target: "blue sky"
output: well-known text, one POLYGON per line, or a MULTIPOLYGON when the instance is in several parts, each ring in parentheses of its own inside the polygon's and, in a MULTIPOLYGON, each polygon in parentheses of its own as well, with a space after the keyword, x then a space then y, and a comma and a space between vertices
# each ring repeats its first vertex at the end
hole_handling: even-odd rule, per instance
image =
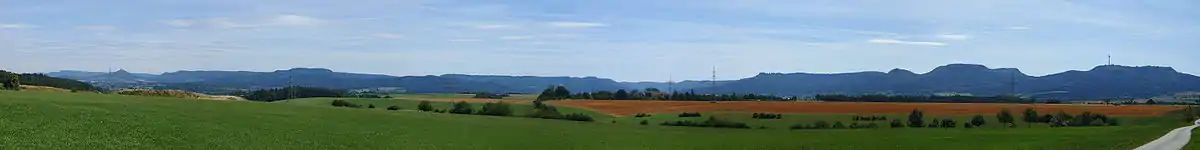
POLYGON ((718 79, 741 79, 762 72, 811 72, 818 73, 876 71, 904 68, 920 73, 950 63, 985 64, 994 68, 1019 68, 1031 75, 1044 75, 1069 70, 1086 70, 1105 63, 1105 56, 1111 54, 1116 64, 1136 66, 1151 65, 1174 67, 1181 72, 1200 74, 1200 1, 1186 0, 1128 1, 1124 0, 926 0, 892 1, 794 0, 699 0, 677 1, 630 0, 576 1, 414 0, 365 0, 343 1, 311 0, 0 0, 0 54, 0 69, 27 72, 74 70, 104 71, 110 68, 122 68, 135 72, 157 73, 180 70, 234 70, 267 71, 297 67, 325 67, 336 71, 398 75, 475 74, 606 77, 622 81, 656 81, 709 78, 712 66, 718 68, 718 79))

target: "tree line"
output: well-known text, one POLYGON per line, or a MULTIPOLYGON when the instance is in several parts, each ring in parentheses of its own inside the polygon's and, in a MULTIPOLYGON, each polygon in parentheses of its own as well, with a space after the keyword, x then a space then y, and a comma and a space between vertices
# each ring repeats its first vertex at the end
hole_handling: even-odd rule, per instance
POLYGON ((50 77, 43 74, 33 73, 19 74, 2 70, 0 70, 0 84, 3 84, 0 89, 11 90, 20 90, 20 85, 42 86, 59 88, 74 91, 101 91, 103 90, 90 84, 74 80, 60 78, 50 77))
POLYGON ((855 95, 827 94, 814 96, 815 101, 816 100, 838 102, 921 102, 944 103, 1030 103, 1034 101, 1034 99, 1023 98, 1012 96, 987 96, 983 97, 977 96, 942 96, 932 95, 926 96, 904 95, 889 95, 877 94, 855 95))
POLYGON ((269 102, 288 99, 300 98, 323 97, 345 97, 349 95, 347 91, 343 90, 320 88, 293 86, 288 86, 290 87, 257 90, 248 92, 238 92, 233 94, 253 101, 260 101, 269 102))
POLYGON ((797 98, 793 97, 784 97, 771 95, 749 94, 739 94, 735 93, 729 94, 699 94, 693 91, 683 92, 665 92, 655 88, 647 88, 643 90, 628 90, 622 89, 615 91, 608 91, 604 90, 592 92, 585 92, 573 93, 564 86, 550 86, 540 93, 537 100, 556 100, 573 99, 596 100, 666 100, 689 101, 740 101, 759 100, 770 101, 793 100, 797 98))

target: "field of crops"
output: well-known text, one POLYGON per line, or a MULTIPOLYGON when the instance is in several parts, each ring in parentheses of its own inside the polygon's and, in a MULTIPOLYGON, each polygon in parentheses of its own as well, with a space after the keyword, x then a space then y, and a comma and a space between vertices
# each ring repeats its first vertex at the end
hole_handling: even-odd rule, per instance
MULTIPOLYGON (((885 129, 829 130, 721 129, 646 125, 614 124, 607 121, 584 122, 508 117, 445 114, 410 111, 390 111, 379 107, 373 109, 340 108, 327 105, 333 99, 306 99, 289 102, 269 103, 238 101, 219 101, 95 94, 20 92, 0 91, 0 147, 18 149, 980 149, 1131 149, 1183 124, 1173 117, 1131 119, 1124 126, 1110 127, 987 129, 885 129)), ((350 99, 356 102, 381 106, 398 105, 410 110, 416 101, 381 99, 350 99)), ((437 107, 446 108, 447 104, 439 103, 437 107)))
POLYGON ((583 108, 617 116, 626 116, 641 113, 668 113, 691 112, 734 112, 757 113, 789 113, 812 114, 905 114, 915 109, 923 110, 926 114, 952 115, 993 114, 1007 108, 1011 111, 1020 111, 1031 107, 1043 113, 1052 113, 1060 111, 1073 114, 1089 111, 1096 113, 1121 116, 1156 116, 1185 108, 1178 106, 1127 106, 1093 105, 1041 104, 1037 105, 1021 104, 994 104, 972 103, 871 103, 849 102, 762 102, 746 101, 724 102, 680 101, 628 101, 600 100, 570 100, 566 101, 555 101, 551 104, 583 108))

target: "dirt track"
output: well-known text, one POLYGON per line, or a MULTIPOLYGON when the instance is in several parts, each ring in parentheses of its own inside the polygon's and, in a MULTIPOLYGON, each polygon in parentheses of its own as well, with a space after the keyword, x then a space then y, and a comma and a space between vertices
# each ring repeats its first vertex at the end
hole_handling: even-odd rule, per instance
POLYGON ((915 109, 921 109, 927 114, 951 115, 966 114, 994 114, 1006 108, 1016 114, 1031 106, 1043 114, 1063 111, 1067 113, 1077 114, 1084 111, 1089 111, 1108 115, 1131 116, 1147 116, 1160 115, 1173 110, 1181 109, 1184 107, 1172 106, 1122 106, 1098 105, 1040 104, 1036 105, 1022 104, 989 104, 967 103, 869 103, 847 102, 722 102, 714 103, 695 101, 620 101, 610 100, 606 101, 588 100, 551 101, 554 105, 584 108, 616 116, 626 116, 641 113, 666 113, 689 112, 724 111, 745 112, 780 113, 808 113, 873 114, 899 114, 908 113, 915 109))

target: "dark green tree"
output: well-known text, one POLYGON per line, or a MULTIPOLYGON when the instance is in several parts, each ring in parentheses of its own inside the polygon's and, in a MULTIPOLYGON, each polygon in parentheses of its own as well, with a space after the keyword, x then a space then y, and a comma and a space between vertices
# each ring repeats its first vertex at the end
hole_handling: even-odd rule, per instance
POLYGON ((482 106, 480 113, 481 115, 498 116, 510 116, 514 113, 509 105, 509 104, 501 102, 490 102, 492 103, 487 103, 482 106))
POLYGON ((980 115, 974 115, 969 123, 973 126, 977 126, 975 127, 981 126, 986 124, 986 121, 984 116, 980 115))
POLYGON ((911 127, 924 127, 923 112, 917 109, 914 109, 910 114, 908 118, 908 126, 911 127))
POLYGON ((1015 118, 1012 114, 1008 109, 1002 109, 997 115, 998 122, 1006 126, 1010 126, 1015 123, 1015 118))
POLYGON ((460 101, 460 102, 455 103, 449 113, 458 114, 472 114, 474 111, 471 105, 471 104, 468 103, 464 101, 460 101))
POLYGON ((571 93, 565 86, 555 86, 555 89, 553 90, 554 96, 555 98, 560 99, 566 99, 570 97, 571 93))
POLYGON ((628 100, 630 99, 630 95, 629 94, 626 90, 622 89, 616 92, 613 97, 616 100, 628 100))
POLYGON ((433 107, 429 101, 421 101, 418 105, 418 110, 423 111, 433 111, 434 108, 433 107))
POLYGON ((1027 127, 1031 127, 1031 124, 1035 122, 1038 122, 1039 118, 1038 112, 1032 108, 1028 108, 1024 111, 1023 116, 1023 121, 1027 123, 1027 127))

